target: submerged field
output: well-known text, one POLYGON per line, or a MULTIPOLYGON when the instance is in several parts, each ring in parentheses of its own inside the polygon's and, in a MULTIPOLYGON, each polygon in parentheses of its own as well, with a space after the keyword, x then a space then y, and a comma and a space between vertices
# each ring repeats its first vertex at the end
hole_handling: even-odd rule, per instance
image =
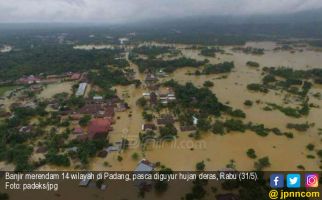
MULTIPOLYGON (((204 74, 196 75, 196 70, 200 70, 200 67, 183 67, 176 69, 166 77, 160 78, 158 82, 163 83, 172 79, 183 85, 190 82, 199 88, 203 87, 205 81, 211 81, 214 85, 209 88, 216 96, 220 102, 233 108, 242 110, 247 116, 241 120, 245 123, 261 124, 270 129, 278 129, 282 132, 291 132, 292 136, 278 135, 271 132, 266 136, 261 136, 250 130, 240 131, 230 131, 224 134, 215 134, 211 131, 200 131, 200 137, 194 138, 191 132, 180 132, 179 123, 175 121, 175 125, 178 130, 177 138, 172 141, 163 141, 142 145, 139 140, 142 124, 147 123, 142 116, 143 108, 137 105, 137 100, 142 97, 142 93, 150 91, 144 84, 138 87, 133 84, 126 86, 117 85, 113 86, 118 96, 128 104, 130 108, 124 112, 116 112, 115 123, 108 137, 109 143, 114 144, 126 138, 129 142, 128 149, 117 152, 110 152, 106 158, 92 158, 87 167, 93 170, 119 170, 130 171, 134 169, 140 159, 144 158, 154 163, 159 163, 174 170, 195 170, 198 162, 204 162, 206 170, 219 170, 227 168, 234 168, 238 170, 253 170, 255 162, 267 156, 270 164, 266 166, 265 170, 279 171, 284 170, 320 170, 321 163, 318 151, 322 149, 322 122, 320 118, 322 114, 322 99, 318 94, 322 94, 322 86, 314 83, 306 96, 311 107, 308 115, 297 117, 289 116, 277 109, 267 109, 268 105, 277 105, 283 107, 298 107, 301 103, 296 97, 285 90, 277 90, 271 89, 268 93, 254 92, 246 88, 248 84, 261 82, 264 75, 263 68, 284 66, 289 68, 307 70, 315 68, 321 68, 322 58, 322 52, 312 50, 307 46, 300 47, 293 50, 276 50, 277 44, 272 42, 249 42, 245 46, 264 49, 264 55, 256 55, 232 50, 232 46, 221 47, 225 53, 216 53, 216 56, 202 56, 199 48, 194 48, 188 45, 159 44, 154 42, 153 45, 171 46, 178 52, 173 56, 166 55, 157 57, 166 60, 182 56, 200 61, 208 59, 210 64, 214 64, 233 61, 235 66, 231 72, 216 74, 204 74), (295 130, 287 127, 289 123, 294 124, 311 124, 305 131, 295 130), (254 67, 245 65, 249 61, 256 62, 260 66, 254 67), (256 155, 253 159, 246 153, 252 148, 256 155), (252 102, 252 106, 245 105, 246 100, 252 102)), ((51 99, 55 94, 62 93, 71 94, 74 82, 62 82, 46 85, 38 96, 43 99, 51 99)), ((145 74, 139 70, 138 66, 129 60, 129 56, 132 46, 128 46, 125 57, 134 73, 134 78, 144 82, 145 74)), ((66 169, 66 167, 59 167, 48 165, 43 165, 38 170, 47 170, 66 169)), ((170 109, 166 108, 154 113, 156 117, 163 113, 171 113, 170 109)), ((95 45, 77 46, 77 48, 89 50, 94 49, 95 45)), ((227 117, 225 113, 220 117, 214 117, 213 120, 223 120, 227 117)), ((72 163, 69 169, 79 169, 76 163, 72 163)), ((87 98, 90 93, 94 87, 89 87, 85 94, 87 98)), ((38 154, 31 157, 34 161, 43 156, 38 154)), ((2 169, 10 167, 4 163, 0 163, 2 169)), ((99 46, 96 48, 110 48, 110 46, 99 46)))
MULTIPOLYGON (((200 55, 198 50, 186 49, 186 45, 177 45, 176 48, 180 49, 185 56, 201 60, 208 58, 212 64, 227 61, 234 61, 236 68, 224 78, 220 75, 206 75, 196 76, 186 74, 190 72, 195 72, 195 68, 181 68, 162 81, 173 79, 181 83, 191 82, 200 87, 207 79, 215 83, 211 89, 221 102, 229 103, 231 107, 242 109, 246 114, 246 121, 263 124, 268 127, 276 127, 287 132, 286 123, 312 123, 316 125, 304 132, 293 130, 294 138, 289 138, 272 134, 265 137, 259 136, 250 131, 242 132, 233 132, 223 135, 215 135, 210 132, 202 133, 201 139, 197 140, 188 137, 189 133, 179 131, 178 137, 175 141, 162 144, 153 144, 143 149, 137 144, 138 136, 143 120, 141 114, 142 110, 137 107, 135 102, 146 90, 133 87, 116 87, 119 94, 125 91, 130 95, 126 100, 132 109, 128 112, 119 114, 120 118, 114 126, 114 130, 110 135, 110 140, 116 142, 124 136, 135 143, 131 148, 120 155, 124 158, 120 163, 117 159, 118 153, 111 153, 106 160, 98 159, 90 165, 93 169, 128 170, 134 169, 137 162, 130 157, 134 152, 153 162, 159 162, 175 170, 194 170, 197 162, 205 161, 206 170, 219 170, 227 167, 227 164, 233 163, 238 170, 253 170, 255 160, 248 157, 246 153, 249 148, 254 149, 258 158, 268 156, 271 164, 266 170, 299 170, 298 166, 304 166, 306 170, 319 170, 320 162, 315 152, 307 150, 306 145, 313 144, 317 150, 322 148, 319 130, 322 126, 321 116, 322 112, 320 108, 312 108, 309 115, 301 118, 293 118, 285 115, 277 110, 267 111, 262 109, 268 103, 284 104, 284 98, 287 92, 273 91, 265 94, 248 91, 246 87, 248 83, 261 82, 261 67, 268 66, 284 66, 296 69, 308 69, 319 66, 322 61, 321 52, 308 50, 292 53, 288 51, 273 51, 275 44, 271 42, 263 42, 259 43, 250 43, 246 45, 265 49, 265 54, 260 56, 256 55, 250 55, 239 52, 231 52, 229 47, 224 48, 228 54, 219 54, 214 58, 205 57, 200 55), (260 63, 260 68, 254 68, 246 66, 246 62, 250 60, 260 63), (244 105, 245 100, 258 101, 251 108, 244 105), (133 117, 127 117, 131 111, 133 117), (109 167, 103 164, 108 161, 109 167), (313 155, 313 158, 307 155, 313 155)), ((312 96, 314 92, 322 92, 322 86, 314 85, 309 95, 311 102, 322 108, 322 101, 312 96)), ((130 65, 136 70, 136 65, 130 65)), ((292 105, 292 102, 287 105, 292 105)))

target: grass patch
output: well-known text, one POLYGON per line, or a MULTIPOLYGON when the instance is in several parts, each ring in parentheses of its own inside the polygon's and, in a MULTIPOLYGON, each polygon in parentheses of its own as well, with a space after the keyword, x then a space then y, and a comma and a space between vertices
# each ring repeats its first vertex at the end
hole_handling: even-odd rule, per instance
POLYGON ((0 97, 2 97, 6 92, 14 89, 18 87, 16 86, 0 86, 0 97))

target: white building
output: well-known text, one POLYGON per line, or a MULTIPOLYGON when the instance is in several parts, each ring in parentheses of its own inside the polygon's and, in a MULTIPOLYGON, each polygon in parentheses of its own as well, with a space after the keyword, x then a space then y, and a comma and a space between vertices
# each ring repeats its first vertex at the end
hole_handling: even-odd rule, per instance
POLYGON ((85 93, 87 85, 87 83, 80 83, 76 93, 75 95, 78 96, 83 96, 85 93))

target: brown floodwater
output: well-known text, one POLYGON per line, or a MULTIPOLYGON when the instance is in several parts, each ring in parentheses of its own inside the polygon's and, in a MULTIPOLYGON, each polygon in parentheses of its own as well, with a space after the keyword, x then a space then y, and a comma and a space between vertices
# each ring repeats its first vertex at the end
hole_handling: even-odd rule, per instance
MULTIPOLYGON (((309 115, 298 119, 289 117, 278 111, 264 111, 265 103, 273 103, 286 105, 284 99, 286 93, 272 91, 266 94, 247 91, 246 84, 260 82, 261 78, 261 70, 245 66, 248 60, 259 62, 261 66, 285 66, 297 69, 306 69, 312 67, 322 67, 322 53, 308 50, 292 53, 285 51, 272 51, 277 45, 271 42, 252 42, 245 45, 265 49, 265 54, 261 56, 246 54, 239 52, 232 52, 230 47, 223 47, 228 54, 218 54, 215 58, 201 56, 198 50, 188 49, 186 45, 175 45, 185 56, 200 60, 209 59, 211 63, 217 63, 225 61, 234 61, 235 65, 233 72, 227 74, 227 78, 219 78, 223 75, 211 75, 195 76, 187 75, 187 72, 195 72, 194 68, 185 68, 179 69, 163 80, 175 79, 181 83, 192 82, 200 87, 207 80, 213 81, 215 85, 212 90, 221 102, 226 103, 233 107, 244 110, 247 115, 245 122, 263 123, 267 127, 272 128, 276 127, 284 131, 290 131, 294 133, 294 138, 292 139, 272 134, 266 137, 261 137, 250 131, 244 133, 236 132, 231 132, 223 136, 215 135, 211 133, 204 133, 199 141, 188 137, 188 133, 180 133, 176 141, 159 145, 153 144, 143 149, 138 145, 134 145, 124 152, 120 153, 110 153, 106 159, 96 159, 92 165, 92 169, 132 170, 138 162, 130 157, 135 151, 142 157, 154 162, 159 162, 175 170, 194 170, 197 162, 206 161, 206 170, 218 170, 224 168, 233 159, 238 170, 250 170, 254 168, 254 160, 249 158, 246 154, 247 149, 253 148, 259 158, 266 156, 270 158, 271 166, 265 170, 298 170, 297 165, 302 165, 308 170, 319 170, 320 159, 307 159, 308 154, 316 155, 317 153, 306 150, 306 144, 313 143, 317 149, 322 149, 321 138, 318 134, 318 128, 322 128, 322 123, 320 119, 322 112, 320 108, 312 108, 309 115), (289 123, 315 123, 314 127, 303 133, 293 130, 288 130, 285 125, 289 123), (249 108, 242 103, 248 99, 253 101, 260 100, 259 104, 255 104, 249 108), (124 158, 120 163, 117 158, 118 154, 124 158), (108 162, 109 166, 104 166, 104 162, 108 162)), ((110 133, 110 142, 120 141, 123 136, 134 141, 138 138, 138 134, 144 121, 141 115, 142 110, 135 105, 136 100, 142 96, 142 92, 147 91, 143 88, 138 89, 133 86, 123 87, 116 87, 120 96, 125 93, 129 95, 125 99, 131 107, 130 111, 116 114, 121 117, 114 126, 114 131, 110 133), (128 117, 129 112, 132 112, 132 117, 128 117)), ((310 96, 310 102, 322 106, 322 101, 310 96)), ((315 85, 311 91, 322 92, 321 87, 315 85)), ((299 103, 288 104, 288 106, 295 106, 299 103)), ((130 65, 137 71, 136 65, 130 65)), ((137 78, 143 79, 141 74, 137 78)))
MULTIPOLYGON (((317 156, 315 151, 309 152, 305 147, 310 143, 314 144, 316 150, 322 149, 321 137, 318 133, 318 128, 322 128, 321 118, 322 114, 322 101, 311 95, 317 92, 322 92, 322 87, 314 85, 310 93, 310 102, 320 106, 321 108, 311 108, 310 113, 307 117, 291 118, 276 110, 272 111, 264 111, 265 103, 274 103, 286 106, 284 99, 286 93, 278 91, 271 91, 267 94, 257 93, 248 91, 246 87, 248 83, 256 83, 261 81, 261 68, 265 66, 285 66, 297 69, 307 69, 313 67, 322 67, 322 53, 306 49, 292 53, 288 51, 272 51, 277 45, 272 42, 252 42, 245 45, 265 49, 265 54, 260 56, 245 54, 241 52, 232 52, 230 47, 223 47, 227 54, 219 54, 215 57, 202 57, 199 50, 189 49, 187 45, 175 45, 185 56, 200 60, 209 59, 211 63, 217 63, 225 61, 234 61, 235 67, 231 73, 227 74, 227 78, 222 78, 223 75, 208 75, 196 76, 186 74, 196 70, 188 67, 179 69, 161 81, 165 81, 172 78, 183 84, 187 82, 192 82, 199 87, 207 80, 213 81, 215 86, 211 88, 221 102, 227 103, 234 108, 242 109, 247 115, 245 122, 263 123, 266 127, 271 128, 277 127, 283 131, 290 131, 294 133, 294 138, 290 139, 283 136, 277 136, 272 133, 266 137, 261 137, 250 131, 244 133, 236 132, 231 132, 221 136, 210 133, 203 133, 201 139, 197 140, 189 137, 187 132, 178 132, 178 137, 175 141, 161 144, 151 144, 143 149, 138 141, 138 136, 144 121, 142 117, 142 109, 136 106, 137 99, 141 97, 143 92, 149 91, 142 85, 139 89, 134 86, 116 86, 117 94, 129 104, 130 108, 127 112, 117 112, 115 118, 116 122, 113 126, 114 130, 110 132, 108 140, 112 143, 119 142, 123 137, 130 141, 130 148, 122 152, 112 152, 105 158, 96 158, 91 161, 89 168, 93 170, 133 170, 139 161, 132 158, 132 153, 137 153, 140 159, 145 158, 153 162, 159 162, 175 170, 194 170, 196 163, 204 160, 206 164, 206 170, 221 170, 233 159, 238 170, 253 170, 255 160, 249 158, 245 153, 249 148, 253 148, 259 158, 265 156, 269 157, 271 164, 266 170, 298 170, 297 166, 302 165, 308 170, 319 170, 320 162, 318 158, 312 159, 306 158, 309 154, 317 156), (285 124, 290 123, 315 123, 314 127, 305 132, 299 132, 287 129, 285 124), (258 69, 245 66, 247 61, 256 61, 262 66, 258 69), (254 103, 253 107, 247 107, 243 104, 245 100, 260 100, 260 104, 254 103), (118 156, 122 157, 123 161, 118 161, 118 156)), ((41 95, 47 99, 56 93, 70 90, 71 85, 49 85, 41 95)), ((130 63, 131 68, 135 70, 137 79, 144 80, 144 75, 139 73, 136 65, 130 63)), ((52 170, 61 168, 46 166, 40 170, 52 170)), ((298 102, 291 102, 287 106, 296 106, 298 102)))

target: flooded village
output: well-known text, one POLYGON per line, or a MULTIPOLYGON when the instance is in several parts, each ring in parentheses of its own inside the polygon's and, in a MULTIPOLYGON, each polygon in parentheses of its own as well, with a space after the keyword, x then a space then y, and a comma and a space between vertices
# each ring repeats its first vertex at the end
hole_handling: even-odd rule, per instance
MULTIPOLYGON (((263 54, 248 53, 245 49, 228 46, 219 47, 223 51, 207 56, 201 54, 202 46, 172 44, 146 43, 138 46, 169 47, 171 51, 158 54, 158 58, 168 60, 184 57, 194 59, 201 62, 198 67, 181 67, 171 72, 166 72, 161 67, 154 71, 140 70, 130 57, 137 46, 128 45, 122 59, 126 59, 129 63, 126 72, 128 79, 139 80, 139 84, 133 84, 124 86, 116 84, 113 88, 115 95, 107 99, 99 94, 100 88, 88 80, 88 72, 82 72, 59 74, 35 74, 18 78, 15 88, 8 88, 1 98, 1 118, 13 118, 12 108, 37 108, 37 104, 45 102, 44 111, 53 113, 50 118, 42 117, 32 117, 29 124, 18 128, 18 133, 22 135, 34 134, 40 125, 53 135, 62 135, 61 139, 57 138, 57 142, 69 141, 69 145, 63 145, 60 154, 70 155, 70 165, 41 164, 48 150, 47 136, 42 136, 31 142, 33 146, 31 160, 39 165, 39 170, 78 169, 132 171, 142 159, 160 166, 166 166, 174 170, 188 171, 195 170, 197 163, 204 162, 206 170, 214 171, 229 168, 240 170, 252 170, 262 157, 270 160, 265 166, 265 170, 319 170, 322 165, 318 152, 321 148, 322 126, 320 118, 321 112, 321 85, 314 82, 306 96, 310 106, 309 114, 299 117, 289 116, 277 109, 269 108, 269 104, 296 107, 302 104, 297 96, 284 89, 270 89, 266 93, 249 90, 247 86, 254 83, 260 83, 265 75, 264 67, 278 67, 282 66, 296 70, 309 70, 320 66, 322 53, 313 49, 307 44, 287 50, 282 49, 280 44, 273 42, 248 42, 244 47, 263 49, 263 54), (199 126, 198 116, 189 116, 190 123, 184 124, 174 109, 169 107, 176 104, 178 95, 173 87, 165 84, 172 79, 182 85, 190 82, 197 88, 206 87, 205 82, 211 83, 209 88, 222 104, 241 110, 244 116, 231 116, 239 122, 240 117, 244 123, 252 123, 262 125, 270 132, 264 135, 256 134, 257 128, 247 128, 241 131, 233 129, 223 134, 214 134, 213 127, 205 128, 199 126), (108 138, 108 144, 103 144, 84 164, 76 154, 80 147, 71 142, 108 138), (234 62, 234 68, 228 72, 212 74, 198 74, 202 69, 204 59, 209 64, 216 64, 226 62, 234 62), (309 124, 305 131, 298 128, 292 129, 290 124, 309 124), (71 106, 63 101, 73 96, 75 105, 71 106), (48 120, 57 120, 59 126, 47 125, 48 120), (258 66, 248 66, 247 61, 258 62, 258 66), (164 134, 164 139, 160 135, 163 131, 174 132, 173 135, 164 134), (251 151, 256 154, 252 159, 247 153, 251 151), (289 133, 284 136, 273 131, 274 129, 278 132, 289 133), (284 162, 285 156, 289 158, 288 162, 284 162)), ((209 123, 230 118, 228 113, 220 116, 208 117, 209 123)), ((1 169, 14 169, 12 165, 2 161, 1 169)), ((90 51, 96 47, 92 45, 88 47, 77 46, 76 48, 90 51)), ((111 48, 111 45, 102 46, 96 48, 111 48)), ((144 59, 145 55, 139 51, 138 55, 144 59)), ((190 97, 192 101, 199 101, 190 97)))

